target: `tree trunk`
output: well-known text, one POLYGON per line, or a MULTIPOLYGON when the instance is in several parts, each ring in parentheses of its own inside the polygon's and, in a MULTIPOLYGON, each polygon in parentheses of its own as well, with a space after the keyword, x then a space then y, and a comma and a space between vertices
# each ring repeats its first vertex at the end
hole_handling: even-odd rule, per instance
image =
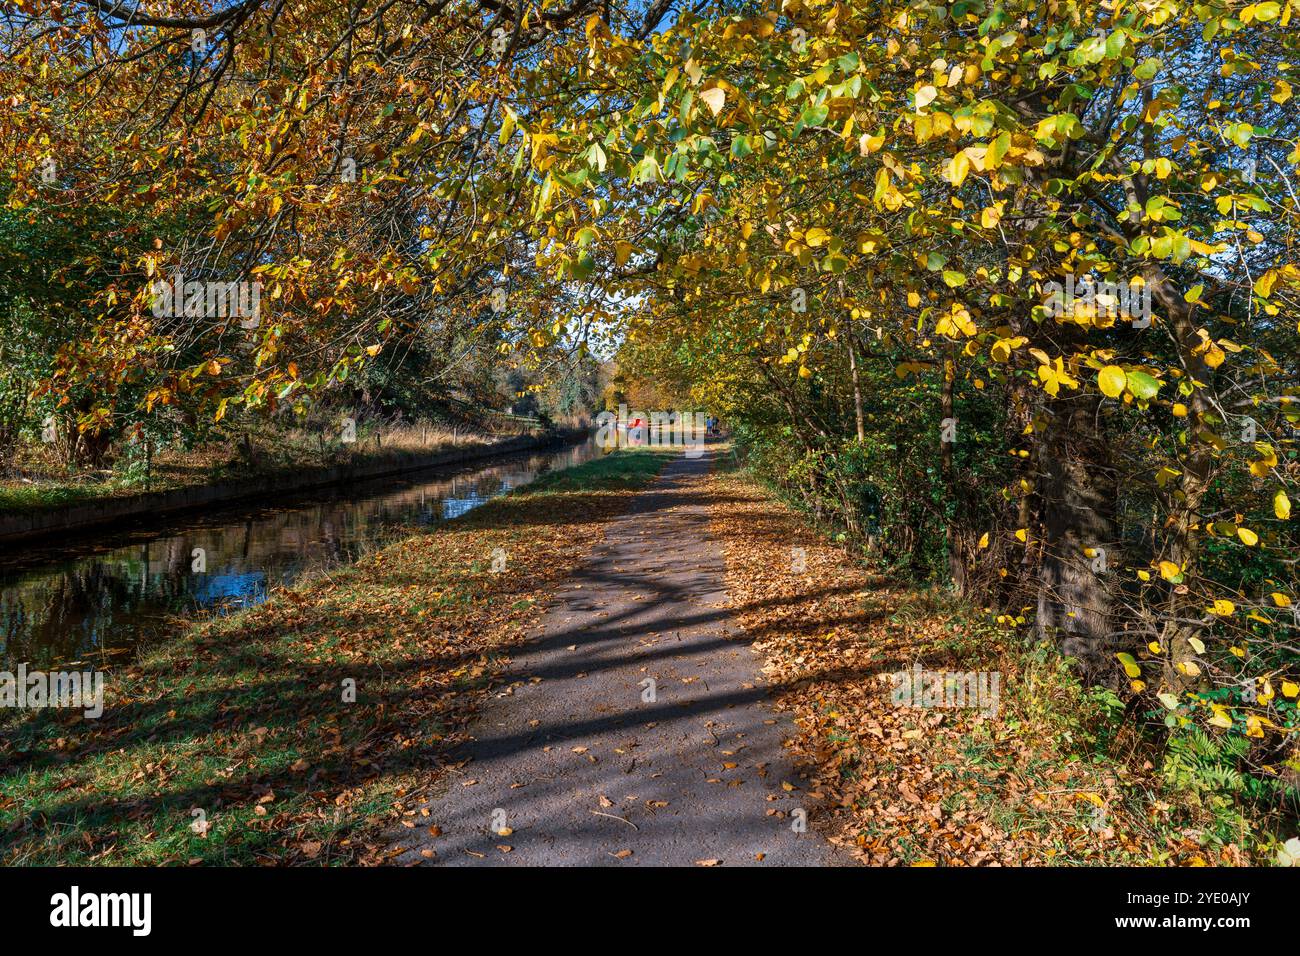
POLYGON ((1108 579, 1109 565, 1118 549, 1114 529, 1115 478, 1109 466, 1108 448, 1098 426, 1099 396, 1074 395, 1049 403, 1050 419, 1041 443, 1039 491, 1043 509, 1043 543, 1039 577, 1037 627, 1040 638, 1053 641, 1062 653, 1077 660, 1082 677, 1089 682, 1101 681, 1113 673, 1109 656, 1113 598, 1108 579))
POLYGON ((858 441, 865 441, 864 416, 859 376, 856 360, 856 345, 851 325, 847 335, 849 362, 852 384, 855 415, 856 421, 856 433, 858 441))
MULTIPOLYGON (((1194 306, 1188 305, 1161 268, 1153 264, 1145 270, 1144 279, 1151 286, 1152 296, 1166 314, 1181 363, 1191 380, 1199 384, 1187 398, 1191 435, 1178 465, 1182 473, 1178 493, 1174 498, 1166 526, 1169 530, 1162 556, 1181 568, 1185 577, 1190 581, 1199 553, 1199 543, 1195 533, 1202 520, 1202 506, 1209 487, 1213 463, 1213 446, 1201 436, 1202 429, 1212 433, 1216 430, 1205 419, 1215 412, 1207 393, 1214 374, 1195 350, 1201 342, 1194 319, 1194 306)), ((1163 624, 1162 642, 1168 650, 1163 676, 1164 684, 1176 692, 1193 687, 1199 679, 1180 670, 1179 665, 1193 661, 1197 655, 1190 641, 1200 635, 1204 598, 1188 587, 1171 586, 1163 624)))
MULTIPOLYGON (((956 486, 953 452, 955 441, 944 440, 944 434, 941 428, 940 456, 942 474, 945 545, 950 578, 957 594, 965 596, 968 589, 968 575, 961 549, 961 537, 959 525, 961 498, 956 486)), ((954 398, 955 362, 949 348, 944 360, 941 393, 941 416, 944 421, 955 421, 954 398)))

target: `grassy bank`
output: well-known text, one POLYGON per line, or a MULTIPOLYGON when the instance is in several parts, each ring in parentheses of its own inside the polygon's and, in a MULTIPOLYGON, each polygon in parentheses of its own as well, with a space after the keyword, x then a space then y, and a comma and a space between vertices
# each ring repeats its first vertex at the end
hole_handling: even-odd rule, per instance
POLYGON ((0 513, 55 509, 93 501, 252 478, 269 478, 344 465, 363 465, 373 461, 431 456, 485 446, 530 433, 526 426, 504 423, 495 431, 454 429, 438 426, 358 429, 355 441, 344 443, 338 435, 298 430, 233 433, 223 440, 209 441, 193 449, 167 448, 156 453, 147 469, 140 455, 120 457, 111 469, 72 474, 45 449, 32 450, 12 469, 13 475, 0 479, 0 513))
POLYGON ((1274 863, 1279 839, 1295 836, 1295 822, 1215 782, 1213 773, 1189 776, 1135 721, 1121 719, 1124 704, 1108 691, 1080 686, 1065 663, 1050 649, 1033 647, 977 609, 959 606, 946 591, 922 591, 866 569, 743 473, 716 476, 711 491, 718 500, 713 527, 728 553, 728 584, 738 615, 766 660, 765 673, 776 684, 779 702, 803 729, 791 748, 816 785, 809 797, 817 827, 864 862, 881 865, 1229 865, 1274 863), (976 709, 901 706, 894 701, 894 675, 919 663, 929 672, 995 674, 999 677, 996 712, 985 715, 976 709))
POLYGON ((618 453, 551 475, 428 533, 415 534, 338 573, 294 588, 243 614, 179 629, 176 638, 133 665, 108 673, 103 718, 87 721, 78 711, 0 712, 0 860, 7 864, 311 863, 384 862, 388 850, 379 835, 398 820, 412 788, 433 782, 442 755, 455 744, 546 597, 601 537, 605 520, 626 508, 634 492, 650 481, 672 454, 638 450, 618 453))

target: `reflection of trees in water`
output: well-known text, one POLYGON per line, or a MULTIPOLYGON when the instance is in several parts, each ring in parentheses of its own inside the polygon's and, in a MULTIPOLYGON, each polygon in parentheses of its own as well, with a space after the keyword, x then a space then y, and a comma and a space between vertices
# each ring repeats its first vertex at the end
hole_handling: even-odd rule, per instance
POLYGON ((4 607, 3 619, 6 657, 12 661, 49 662, 75 659, 101 646, 103 635, 110 633, 118 616, 129 616, 138 594, 137 568, 129 565, 112 566, 97 560, 62 568, 54 574, 4 587, 0 599, 4 607))
POLYGON ((169 576, 178 576, 189 569, 191 561, 191 549, 187 547, 189 538, 170 538, 164 543, 163 560, 169 576))
POLYGON ((306 571, 347 563, 400 528, 414 524, 428 525, 466 512, 492 498, 520 486, 551 467, 566 467, 592 457, 591 445, 529 457, 524 464, 501 465, 421 484, 409 478, 399 491, 391 490, 358 500, 334 499, 276 511, 259 510, 251 514, 209 517, 210 524, 177 529, 148 541, 93 554, 68 550, 64 560, 0 579, 0 657, 12 661, 45 662, 70 661, 103 647, 128 648, 161 626, 169 615, 181 612, 212 613, 228 607, 241 607, 263 601, 271 587, 294 580, 306 571), (191 570, 194 548, 205 550, 206 573, 191 570))
POLYGON ((191 539, 183 536, 126 548, 109 554, 83 558, 79 562, 24 576, 0 586, 0 633, 4 638, 5 654, 10 660, 47 661, 70 660, 105 647, 121 647, 133 643, 144 625, 157 625, 165 614, 185 609, 189 601, 194 576, 190 569, 191 539))

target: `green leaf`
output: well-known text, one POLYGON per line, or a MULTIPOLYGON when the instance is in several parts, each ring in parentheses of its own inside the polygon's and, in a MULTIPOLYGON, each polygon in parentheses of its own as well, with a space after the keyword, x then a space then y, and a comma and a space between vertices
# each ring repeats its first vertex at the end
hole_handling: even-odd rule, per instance
POLYGON ((826 105, 817 105, 806 108, 801 115, 800 122, 804 127, 813 126, 817 126, 823 123, 827 117, 829 110, 826 105))
POLYGON ((1157 395, 1163 383, 1146 372, 1139 370, 1129 371, 1127 376, 1129 391, 1139 400, 1148 401, 1157 395))

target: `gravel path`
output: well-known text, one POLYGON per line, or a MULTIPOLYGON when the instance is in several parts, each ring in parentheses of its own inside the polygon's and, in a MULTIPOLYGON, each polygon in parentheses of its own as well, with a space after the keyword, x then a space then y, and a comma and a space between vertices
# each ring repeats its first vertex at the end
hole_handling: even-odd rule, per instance
POLYGON ((492 701, 475 728, 476 740, 462 755, 472 760, 447 777, 444 791, 426 805, 431 814, 395 837, 406 850, 398 862, 440 865, 697 865, 825 865, 833 862, 829 845, 810 828, 798 833, 804 781, 795 776, 781 745, 796 729, 766 706, 756 657, 726 610, 724 557, 708 533, 708 510, 701 493, 711 454, 699 459, 676 458, 627 513, 611 523, 605 540, 550 603, 537 632, 513 659, 511 688, 492 701))

